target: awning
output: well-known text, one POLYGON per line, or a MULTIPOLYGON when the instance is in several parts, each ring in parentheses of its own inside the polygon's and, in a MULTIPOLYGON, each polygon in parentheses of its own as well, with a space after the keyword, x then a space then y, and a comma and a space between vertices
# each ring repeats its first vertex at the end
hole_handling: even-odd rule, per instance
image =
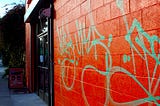
POLYGON ((41 0, 32 0, 31 4, 30 4, 28 9, 26 11, 24 17, 24 22, 29 22, 30 20, 31 15, 33 14, 36 9, 36 8, 40 3, 41 0))

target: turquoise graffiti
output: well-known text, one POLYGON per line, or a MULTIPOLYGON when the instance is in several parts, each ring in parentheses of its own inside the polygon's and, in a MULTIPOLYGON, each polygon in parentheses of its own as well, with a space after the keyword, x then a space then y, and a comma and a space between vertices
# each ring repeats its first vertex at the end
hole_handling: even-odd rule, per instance
MULTIPOLYGON (((98 59, 97 50, 97 46, 100 46, 104 48, 105 52, 105 57, 104 55, 105 60, 104 63, 105 71, 103 71, 90 64, 83 66, 82 72, 81 75, 81 86, 82 96, 87 106, 91 105, 90 104, 87 98, 85 89, 84 88, 84 81, 85 73, 88 69, 92 69, 99 74, 106 77, 106 82, 105 80, 106 86, 106 96, 104 104, 104 106, 108 106, 109 102, 117 106, 133 106, 140 105, 146 103, 150 105, 155 105, 160 106, 160 103, 157 102, 160 100, 160 95, 155 96, 156 92, 159 88, 158 88, 160 84, 160 73, 156 73, 158 72, 158 67, 160 64, 160 53, 157 54, 155 50, 155 45, 156 43, 160 44, 160 38, 156 35, 150 35, 146 32, 145 32, 140 23, 137 19, 133 19, 131 26, 129 26, 126 15, 125 14, 124 5, 124 1, 122 0, 116 0, 116 4, 119 9, 120 10, 123 17, 123 21, 125 24, 126 30, 127 32, 125 36, 125 40, 127 41, 130 46, 131 50, 131 56, 126 54, 123 54, 123 58, 122 59, 124 63, 131 62, 132 62, 133 66, 133 69, 134 73, 132 73, 126 69, 120 66, 113 66, 112 63, 112 56, 110 52, 110 47, 112 44, 113 39, 113 35, 112 34, 106 35, 102 35, 97 29, 95 25, 93 17, 92 12, 89 14, 90 24, 88 31, 86 31, 86 27, 84 22, 81 22, 78 20, 75 21, 76 30, 77 30, 75 34, 69 32, 69 28, 67 25, 63 25, 63 21, 62 23, 62 27, 57 27, 57 32, 59 40, 59 52, 62 57, 63 58, 59 58, 58 62, 61 66, 61 77, 62 83, 64 86, 66 90, 71 91, 73 88, 75 84, 76 75, 77 71, 77 67, 79 64, 79 60, 82 59, 78 56, 84 56, 91 53, 91 49, 94 49, 94 55, 93 55, 96 61, 98 59), (122 73, 130 77, 147 95, 147 97, 143 98, 138 98, 140 99, 120 103, 114 100, 110 91, 111 87, 111 77, 117 73, 122 73), (144 59, 148 78, 147 81, 148 85, 147 89, 143 84, 143 83, 139 81, 135 75, 137 72, 136 65, 135 52, 143 61, 144 59), (155 65, 153 70, 149 68, 150 63, 149 62, 148 56, 155 60, 155 65), (73 73, 72 83, 69 84, 66 79, 69 75, 68 76, 69 71, 72 71, 73 73), (132 34, 135 29, 138 33, 136 37, 132 38, 132 34), (144 38, 145 40, 146 38, 149 43, 150 49, 145 45, 144 38), (106 39, 108 39, 108 45, 107 45, 102 42, 106 39), (68 66, 73 66, 73 70, 67 70, 68 66), (137 45, 142 49, 143 53, 140 52, 136 45, 137 45), (155 76, 158 74, 158 80, 155 79, 155 76), (153 71, 153 73, 151 76, 150 72, 153 71), (156 84, 153 84, 154 81, 156 81, 156 84), (72 38, 70 37, 73 36, 72 38)), ((88 12, 92 11, 91 9, 90 0, 87 1, 89 1, 88 6, 88 12)))

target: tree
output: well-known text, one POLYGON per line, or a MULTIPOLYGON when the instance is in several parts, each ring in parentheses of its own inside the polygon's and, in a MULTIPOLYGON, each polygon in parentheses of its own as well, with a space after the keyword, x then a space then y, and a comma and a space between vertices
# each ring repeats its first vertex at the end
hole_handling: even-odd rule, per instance
POLYGON ((1 27, 3 34, 4 45, 2 49, 2 56, 3 64, 5 65, 9 65, 11 67, 20 67, 24 66, 24 61, 25 43, 25 29, 24 18, 25 9, 24 5, 16 5, 9 11, 7 13, 1 20, 1 27))

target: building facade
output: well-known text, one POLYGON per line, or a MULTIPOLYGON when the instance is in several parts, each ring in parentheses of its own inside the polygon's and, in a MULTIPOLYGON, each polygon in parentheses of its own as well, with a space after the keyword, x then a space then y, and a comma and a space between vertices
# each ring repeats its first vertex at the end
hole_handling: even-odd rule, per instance
POLYGON ((53 3, 49 0, 30 0, 26 1, 26 12, 24 18, 24 20, 26 24, 26 85, 30 92, 35 92, 50 106, 52 105, 52 88, 53 79, 52 81, 53 75, 52 76, 53 70, 53 64, 52 60, 53 56, 52 47, 53 49, 53 43, 52 45, 53 40, 51 40, 53 35, 52 32, 53 25, 52 24, 52 16, 51 11, 53 3))
POLYGON ((138 106, 151 106, 160 105, 160 0, 52 0, 28 0, 26 3, 26 12, 25 16, 26 28, 26 68, 27 86, 31 92, 35 92, 50 105, 61 106, 138 106))

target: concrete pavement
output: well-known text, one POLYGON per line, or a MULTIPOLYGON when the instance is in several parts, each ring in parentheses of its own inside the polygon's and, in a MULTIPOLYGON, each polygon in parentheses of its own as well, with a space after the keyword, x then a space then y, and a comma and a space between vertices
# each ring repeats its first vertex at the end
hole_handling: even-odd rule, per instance
POLYGON ((34 93, 14 93, 14 90, 9 90, 8 87, 8 79, 2 79, 2 76, 4 72, 5 67, 0 67, 0 106, 48 106, 44 103, 45 102, 41 100, 39 96, 38 96, 34 93))
POLYGON ((6 79, 1 79, 2 75, 1 73, 0 78, 0 106, 12 106, 12 102, 11 98, 8 87, 8 83, 6 79))
POLYGON ((11 95, 11 99, 13 104, 11 105, 14 106, 48 106, 34 93, 30 93, 32 94, 23 94, 11 95))

